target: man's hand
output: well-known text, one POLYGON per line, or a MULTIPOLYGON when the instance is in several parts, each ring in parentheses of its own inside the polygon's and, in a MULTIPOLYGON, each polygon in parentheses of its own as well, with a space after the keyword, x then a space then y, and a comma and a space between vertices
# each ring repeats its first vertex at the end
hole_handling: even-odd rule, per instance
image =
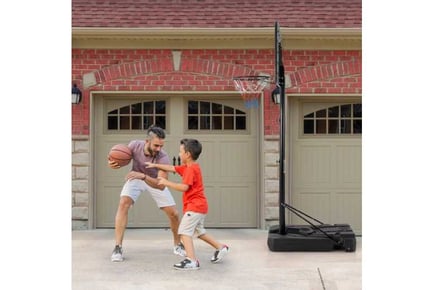
POLYGON ((125 180, 128 180, 137 179, 144 180, 146 177, 147 176, 143 173, 141 172, 131 171, 126 175, 125 180))
POLYGON ((168 182, 168 180, 166 178, 162 177, 158 177, 158 185, 160 185, 167 186, 168 182))
POLYGON ((113 169, 119 169, 121 166, 115 161, 111 161, 113 160, 108 159, 108 166, 113 169))

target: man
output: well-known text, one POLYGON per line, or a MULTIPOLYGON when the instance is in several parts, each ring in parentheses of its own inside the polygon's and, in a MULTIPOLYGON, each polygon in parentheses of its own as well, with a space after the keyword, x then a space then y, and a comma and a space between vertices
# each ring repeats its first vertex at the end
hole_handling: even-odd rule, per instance
MULTIPOLYGON (((115 247, 112 253, 111 259, 114 263, 124 261, 122 245, 124 234, 128 220, 128 212, 130 208, 135 203, 142 192, 148 192, 155 201, 158 207, 166 213, 169 219, 171 229, 173 234, 174 246, 173 250, 175 254, 185 256, 185 251, 178 234, 179 221, 179 214, 175 206, 175 202, 168 188, 163 185, 158 185, 158 177, 162 177, 167 179, 167 172, 153 168, 147 168, 146 162, 169 164, 169 158, 166 152, 162 148, 164 144, 165 134, 164 130, 158 127, 152 126, 147 130, 147 135, 145 140, 133 140, 128 145, 132 152, 132 169, 125 177, 126 181, 120 195, 120 200, 115 219, 115 247)), ((108 160, 109 168, 116 169, 120 168, 119 164, 114 161, 108 160)))

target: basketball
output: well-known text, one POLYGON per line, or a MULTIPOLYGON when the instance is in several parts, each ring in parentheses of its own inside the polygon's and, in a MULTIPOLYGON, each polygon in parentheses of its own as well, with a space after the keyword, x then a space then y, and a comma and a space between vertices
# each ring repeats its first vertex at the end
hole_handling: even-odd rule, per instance
POLYGON ((108 156, 109 160, 117 162, 120 167, 124 166, 130 163, 130 162, 132 158, 132 153, 128 146, 124 144, 119 144, 115 145, 111 148, 108 156))

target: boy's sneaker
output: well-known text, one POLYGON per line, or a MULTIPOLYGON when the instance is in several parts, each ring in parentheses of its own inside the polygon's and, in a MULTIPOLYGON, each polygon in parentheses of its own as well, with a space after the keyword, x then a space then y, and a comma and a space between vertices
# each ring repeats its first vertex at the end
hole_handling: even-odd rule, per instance
POLYGON ((113 262, 122 262, 124 259, 122 249, 123 248, 118 245, 116 245, 112 253, 111 260, 113 262))
POLYGON ((194 262, 188 258, 187 258, 182 261, 178 263, 173 265, 174 269, 181 270, 196 270, 200 269, 200 265, 198 260, 197 260, 194 262))
POLYGON ((214 255, 212 256, 211 261, 212 263, 216 263, 218 262, 228 253, 229 249, 227 245, 225 245, 219 250, 215 251, 214 255))
POLYGON ((174 246, 173 251, 174 254, 184 257, 186 256, 186 252, 184 247, 182 243, 177 244, 179 245, 174 246))

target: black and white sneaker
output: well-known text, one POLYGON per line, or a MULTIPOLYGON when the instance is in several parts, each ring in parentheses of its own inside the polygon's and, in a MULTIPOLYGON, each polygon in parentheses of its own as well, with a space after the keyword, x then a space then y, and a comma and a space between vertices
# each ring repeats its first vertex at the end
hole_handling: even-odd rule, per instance
POLYGON ((122 262, 124 259, 123 254, 122 247, 118 245, 116 245, 112 253, 111 260, 113 262, 122 262))
POLYGON ((220 261, 228 252, 229 251, 229 247, 226 245, 225 244, 222 248, 216 251, 215 252, 211 259, 212 264, 213 263, 216 263, 220 261))
POLYGON ((193 261, 188 258, 187 258, 182 261, 178 263, 173 265, 174 269, 181 270, 196 270, 200 269, 200 265, 198 260, 194 261, 193 261))

